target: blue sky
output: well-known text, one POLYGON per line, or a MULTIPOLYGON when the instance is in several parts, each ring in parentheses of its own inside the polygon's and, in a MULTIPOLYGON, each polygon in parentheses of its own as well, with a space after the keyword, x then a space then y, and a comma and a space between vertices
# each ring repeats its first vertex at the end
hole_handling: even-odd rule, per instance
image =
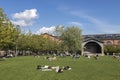
POLYGON ((54 31, 55 26, 59 25, 68 26, 73 26, 73 25, 77 26, 81 28, 83 32, 83 34, 103 34, 110 33, 108 34, 115 33, 120 33, 120 0, 0 0, 0 7, 4 9, 5 12, 9 18, 14 24, 19 25, 20 25, 21 29, 27 32, 27 31, 31 30, 34 33, 38 33, 50 32, 54 31))

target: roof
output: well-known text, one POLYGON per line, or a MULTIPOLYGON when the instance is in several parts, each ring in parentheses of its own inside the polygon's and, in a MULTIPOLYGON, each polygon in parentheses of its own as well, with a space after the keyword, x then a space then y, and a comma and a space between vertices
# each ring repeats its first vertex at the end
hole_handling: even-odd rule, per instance
POLYGON ((101 40, 110 40, 108 39, 112 40, 110 39, 114 40, 117 39, 115 40, 119 40, 120 38, 120 34, 96 34, 92 35, 83 35, 84 38, 88 37, 95 38, 101 40))
MULTIPOLYGON (((98 41, 101 42, 104 40, 120 40, 120 34, 94 34, 92 35, 83 35, 83 41, 92 40, 98 41)), ((60 40, 60 36, 54 36, 50 34, 46 33, 42 34, 43 35, 47 35, 55 38, 60 40)))
POLYGON ((51 40, 60 42, 61 41, 59 37, 51 35, 52 34, 45 33, 44 34, 40 34, 42 35, 46 38, 50 38, 51 40))
POLYGON ((83 40, 83 42, 85 42, 93 40, 98 42, 103 43, 103 41, 102 40, 91 37, 85 37, 83 40))

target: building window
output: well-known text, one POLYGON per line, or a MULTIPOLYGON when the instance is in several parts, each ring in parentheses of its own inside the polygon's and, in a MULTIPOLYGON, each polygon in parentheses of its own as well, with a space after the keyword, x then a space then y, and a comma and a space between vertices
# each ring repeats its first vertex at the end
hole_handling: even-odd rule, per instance
POLYGON ((111 45, 113 43, 111 41, 107 41, 107 45, 111 45))
POLYGON ((120 39, 120 34, 116 34, 115 37, 116 39, 120 39))
POLYGON ((107 33, 106 38, 108 38, 112 39, 113 37, 113 35, 112 34, 108 34, 107 33))

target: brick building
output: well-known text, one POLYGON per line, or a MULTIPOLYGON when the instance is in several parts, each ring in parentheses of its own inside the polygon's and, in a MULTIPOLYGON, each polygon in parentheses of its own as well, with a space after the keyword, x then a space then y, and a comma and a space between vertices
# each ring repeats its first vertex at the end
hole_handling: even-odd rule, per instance
MULTIPOLYGON (((111 45, 116 46, 120 45, 120 34, 96 34, 92 35, 83 35, 82 51, 81 55, 82 54, 83 55, 87 52, 89 52, 91 54, 97 54, 104 55, 104 46, 111 45)), ((44 35, 45 38, 49 38, 48 37, 52 40, 59 42, 60 42, 62 41, 58 38, 49 34, 46 33, 41 35, 44 35)))
POLYGON ((50 40, 58 42, 58 43, 62 41, 57 37, 47 33, 45 33, 41 35, 45 38, 49 38, 50 40))
POLYGON ((104 46, 109 45, 117 46, 120 45, 120 34, 99 34, 97 35, 83 35, 84 39, 88 38, 89 37, 97 39, 103 41, 103 44, 104 46))
POLYGON ((100 34, 96 35, 83 35, 83 39, 84 37, 82 47, 83 47, 82 52, 83 55, 85 52, 93 53, 96 53, 102 55, 104 55, 104 47, 109 45, 116 46, 120 45, 120 34, 100 34))

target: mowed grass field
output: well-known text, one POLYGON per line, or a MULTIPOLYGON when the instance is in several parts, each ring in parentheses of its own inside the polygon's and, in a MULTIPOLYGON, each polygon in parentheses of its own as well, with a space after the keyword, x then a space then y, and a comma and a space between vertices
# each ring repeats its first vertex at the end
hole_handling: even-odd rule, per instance
POLYGON ((80 58, 75 60, 70 57, 61 58, 57 57, 58 60, 54 61, 51 61, 45 60, 43 56, 38 57, 40 58, 35 58, 32 56, 21 56, 23 57, 8 58, 3 61, 0 61, 0 80, 120 80, 120 61, 118 61, 114 59, 110 56, 107 56, 101 57, 97 60, 96 60, 93 58, 89 59, 84 57, 80 57, 80 58), (62 72, 64 73, 57 73, 54 71, 42 71, 36 70, 36 68, 38 64, 42 65, 61 66, 71 66, 72 70, 68 70, 62 72))

